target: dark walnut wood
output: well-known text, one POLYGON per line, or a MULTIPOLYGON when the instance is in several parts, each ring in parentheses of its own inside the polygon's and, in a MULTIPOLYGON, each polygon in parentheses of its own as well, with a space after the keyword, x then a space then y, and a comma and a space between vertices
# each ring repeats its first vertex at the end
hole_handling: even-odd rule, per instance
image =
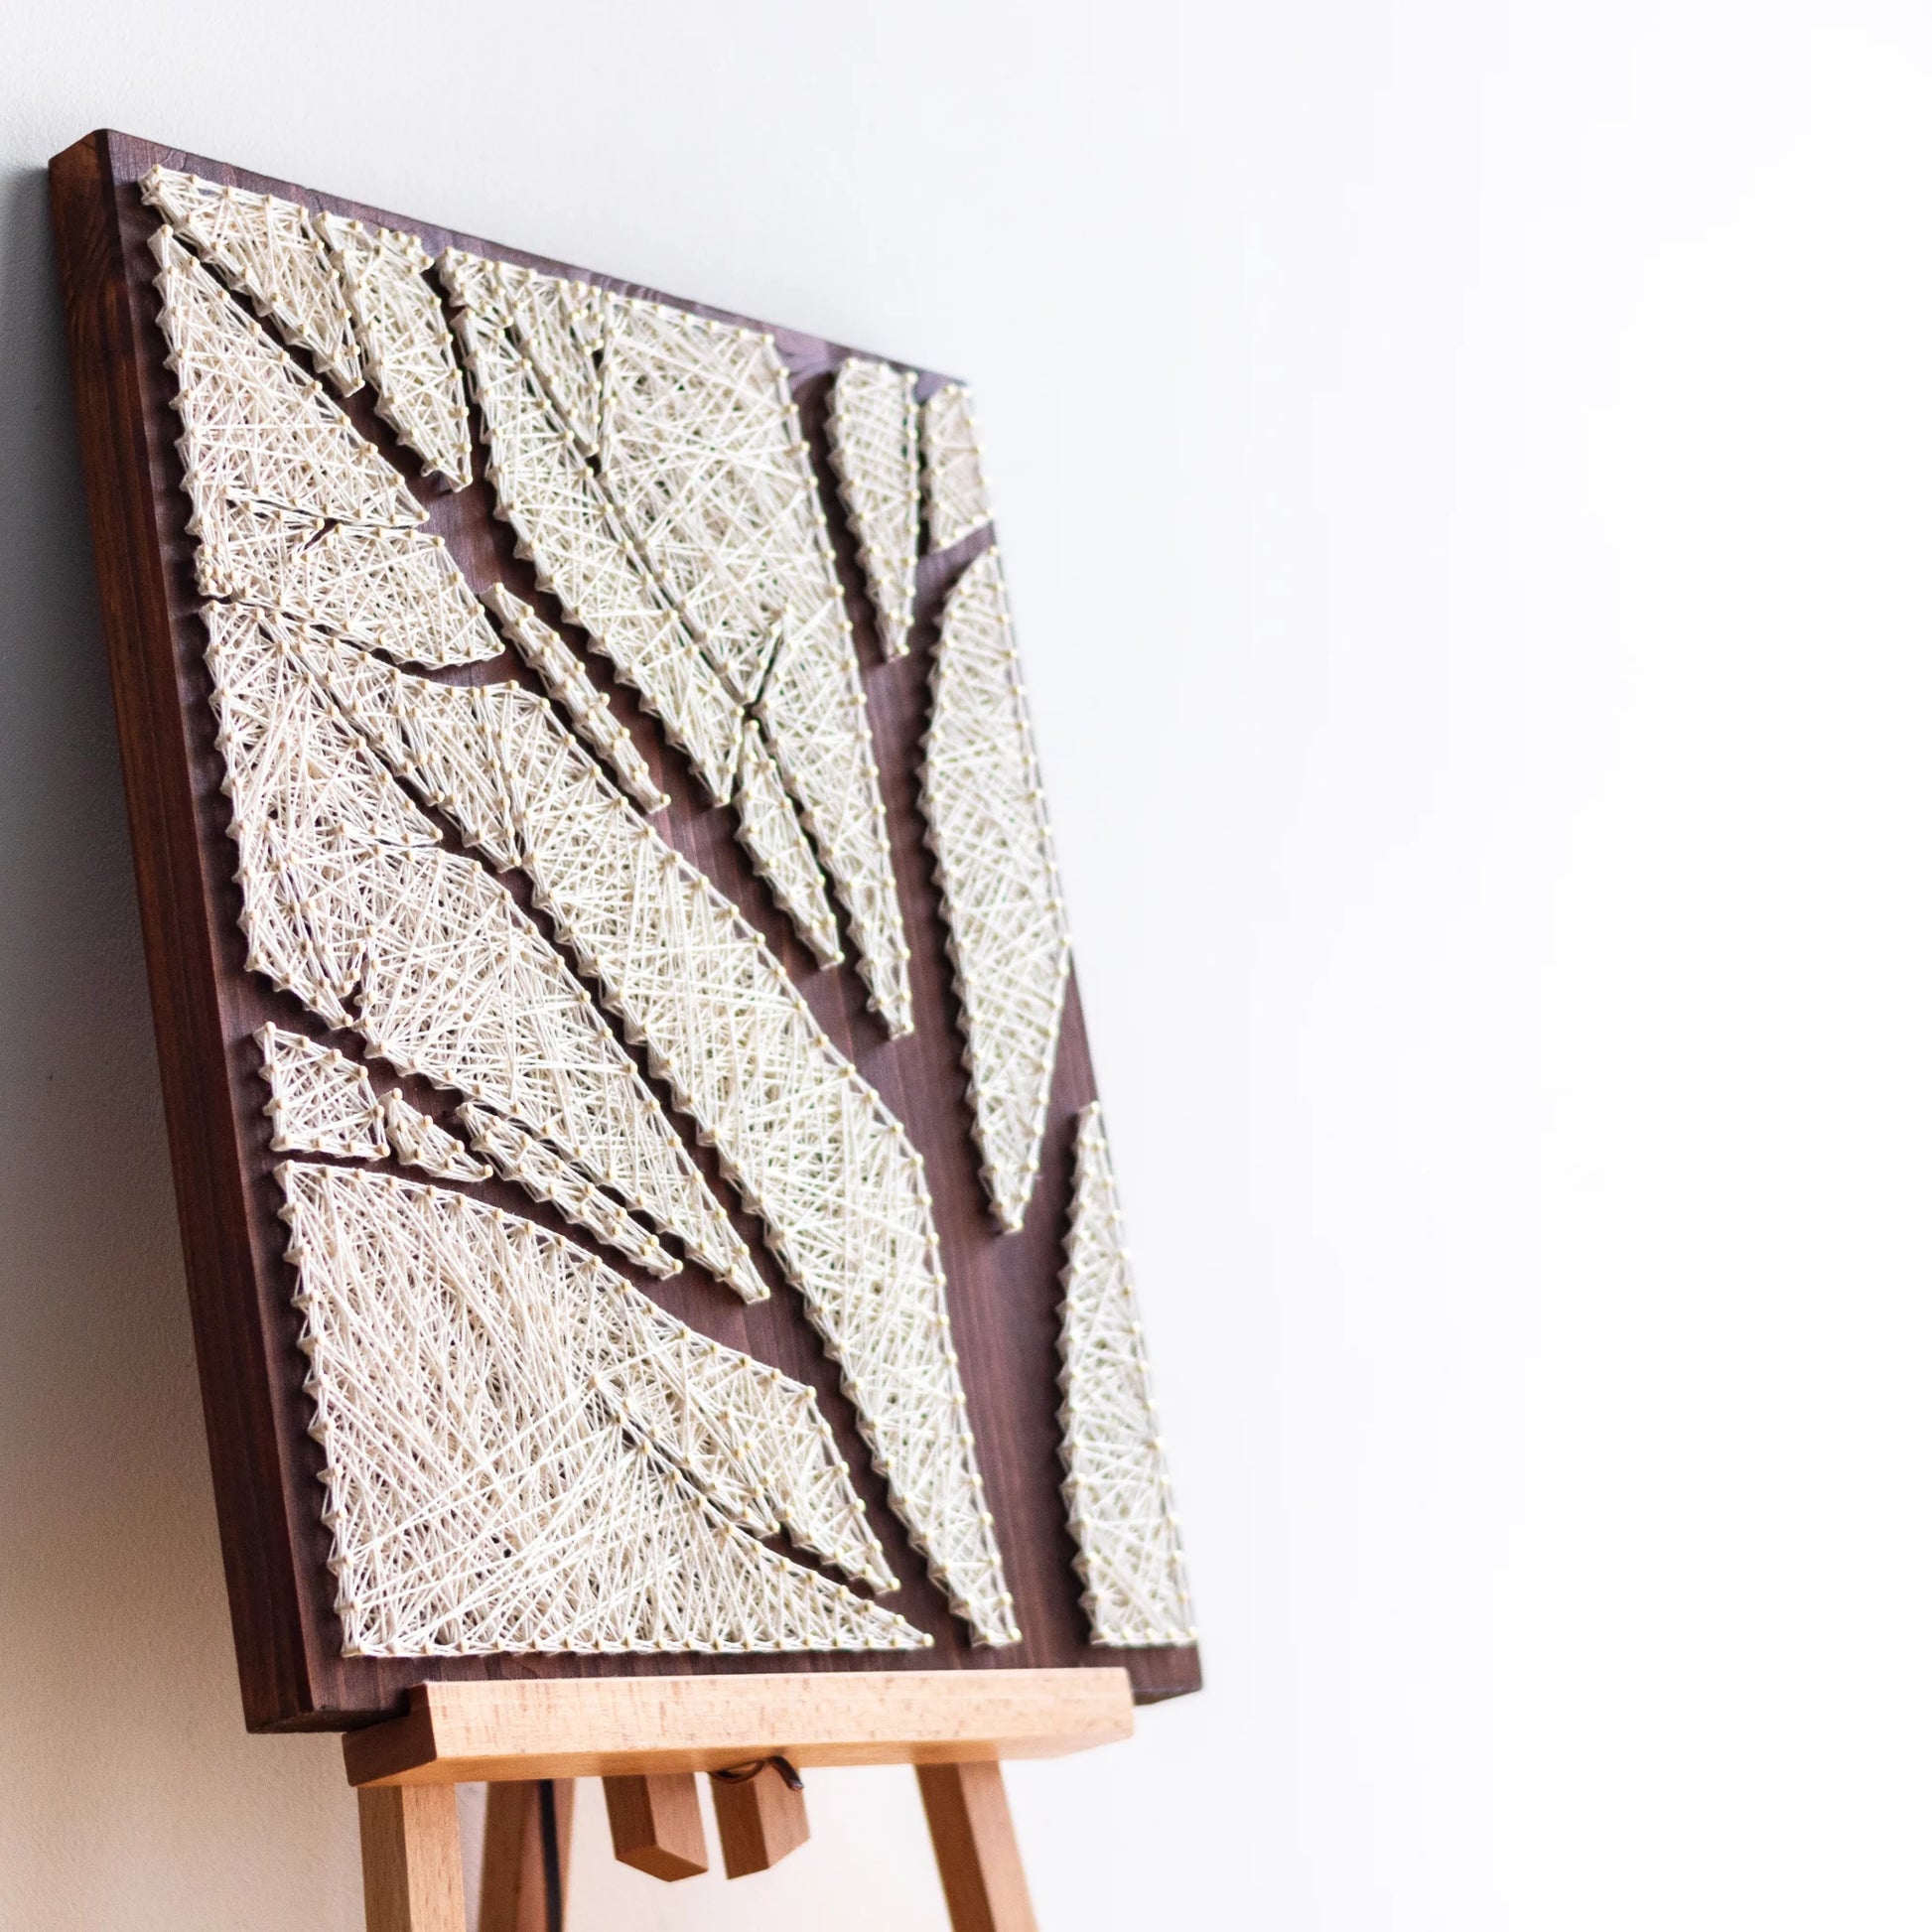
MULTIPOLYGON (((850 965, 818 971, 737 846, 730 810, 705 806, 684 763, 596 655, 587 662, 675 802, 652 823, 727 892, 767 938, 825 1028, 904 1123, 927 1162, 968 1398, 1025 1642, 1013 1650, 975 1650, 906 1541, 829 1363, 746 1215, 737 1220, 777 1292, 754 1309, 697 1270, 641 1287, 682 1319, 815 1387, 903 1588, 891 1601, 936 1639, 926 1653, 709 1658, 684 1655, 380 1660, 342 1656, 292 1291, 251 1033, 268 1018, 318 1035, 315 1017, 243 970, 238 894, 203 654, 205 645, 148 239, 156 223, 136 185, 154 162, 419 233, 433 253, 449 243, 742 323, 741 317, 105 130, 69 148, 51 163, 52 199, 198 1357, 244 1705, 251 1728, 341 1727, 397 1711, 408 1686, 431 1679, 1125 1665, 1142 1702, 1199 1688, 1197 1652, 1101 1650, 1088 1644, 1058 1483, 1057 1311, 1075 1114, 1095 1093, 1077 987, 1069 989, 1042 1169, 1023 1233, 996 1233, 977 1173, 952 990, 915 777, 936 618, 944 593, 990 532, 921 562, 910 653, 883 661, 825 460, 824 420, 831 377, 847 348, 774 328, 814 450, 860 649, 909 942, 916 1034, 888 1041, 850 965)), ((572 635, 496 517, 485 482, 454 494, 421 479, 363 391, 345 405, 363 433, 395 459, 474 587, 502 580, 572 635)), ((483 1191, 561 1232, 566 1224, 505 1185, 483 1191)), ((441 1119, 454 1097, 410 1079, 407 1097, 441 1119)), ((693 1148, 722 1200, 736 1202, 708 1152, 693 1148)), ((502 677, 510 659, 466 674, 502 677)), ((922 372, 921 396, 944 379, 922 372)))

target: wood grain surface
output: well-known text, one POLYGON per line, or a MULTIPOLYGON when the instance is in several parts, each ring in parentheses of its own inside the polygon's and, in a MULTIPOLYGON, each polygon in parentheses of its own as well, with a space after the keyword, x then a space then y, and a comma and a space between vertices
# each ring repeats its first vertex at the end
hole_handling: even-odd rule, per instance
MULTIPOLYGON (((269 1019, 362 1055, 354 1036, 334 1039, 300 1004, 246 973, 193 564, 148 237, 156 224, 135 184, 154 162, 419 233, 433 254, 449 243, 741 323, 749 319, 114 132, 81 139, 51 163, 51 193, 199 1364, 244 1706, 251 1728, 342 1727, 391 1713, 424 1680, 1072 1667, 1125 1668, 1142 1702, 1199 1688, 1195 1650, 1117 1651, 1089 1645, 1058 1483, 1057 1308, 1076 1113, 1095 1093, 1077 987, 1070 984, 1040 1174, 1023 1232, 996 1233, 978 1173, 937 897, 917 801, 917 765, 936 617, 945 592, 991 531, 921 561, 910 652, 883 661, 826 460, 823 428, 831 375, 848 349, 794 331, 773 328, 812 445, 856 631, 909 944, 916 1033, 889 1041, 850 965, 817 970, 737 846, 730 809, 706 807, 681 758, 594 654, 586 662, 674 802, 651 822, 728 893, 769 942, 822 1025, 903 1123, 926 1159, 969 1407, 1025 1642, 1008 1650, 974 1649, 894 1516, 832 1368, 747 1215, 735 1216, 775 1291, 753 1309, 697 1269, 639 1287, 681 1319, 814 1387, 902 1587, 890 1602, 936 1639, 933 1650, 903 1655, 524 1657, 377 1661, 343 1657, 307 1398, 252 1032, 269 1019)), ((427 482, 378 417, 367 388, 344 404, 361 432, 395 460, 474 588, 502 581, 583 646, 521 560, 483 481, 455 494, 427 482)), ((370 1071, 445 1121, 456 1097, 413 1079, 396 1082, 378 1062, 370 1071)), ((562 1233, 568 1226, 504 1182, 474 1190, 562 1233)), ((725 1203, 737 1205, 708 1151, 692 1153, 725 1203)), ((476 679, 526 674, 510 655, 469 672, 476 679)), ((528 893, 514 874, 501 877, 528 910, 528 893)), ((921 371, 921 397, 946 379, 921 371)))
POLYGON ((953 1932, 1038 1932, 999 1762, 989 1762, 919 1766, 916 1775, 953 1932))
POLYGON ((344 1740, 345 1769, 351 1785, 406 1784, 511 1778, 613 1776, 725 1769, 773 1754, 800 1766, 975 1761, 1058 1756, 1122 1740, 1134 1729, 1133 1701, 1126 1674, 1118 1668, 819 1674, 795 1668, 787 1674, 550 1679, 514 1683, 431 1682, 412 1689, 402 1716, 352 1730, 344 1740))
POLYGON ((380 1788, 357 1793, 366 1926, 369 1932, 465 1932, 462 1857, 455 1789, 445 1788, 380 1788))
POLYGON ((667 1883, 702 1874, 710 1867, 696 1777, 689 1771, 604 1776, 603 1785, 615 1858, 667 1883))

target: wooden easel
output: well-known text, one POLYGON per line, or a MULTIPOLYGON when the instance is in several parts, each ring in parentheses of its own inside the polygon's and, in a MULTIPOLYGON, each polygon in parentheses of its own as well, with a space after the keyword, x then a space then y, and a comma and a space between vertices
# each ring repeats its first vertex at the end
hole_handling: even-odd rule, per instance
POLYGON ((487 1781, 483 1932, 562 1932, 573 1778, 602 1777, 619 1859, 669 1881, 707 1868, 696 1774, 710 1773, 727 1878, 769 1867, 808 1837, 798 1769, 902 1762, 915 1768, 954 1932, 1034 1932, 1035 1922, 999 1768, 1001 1758, 1057 1756, 1126 1737, 1134 1727, 1130 1682, 1123 1669, 841 1673, 430 1684, 412 1690, 406 1715, 345 1735, 345 1762, 359 1808, 368 1932, 464 1932, 466 1920, 455 1785, 487 1781))

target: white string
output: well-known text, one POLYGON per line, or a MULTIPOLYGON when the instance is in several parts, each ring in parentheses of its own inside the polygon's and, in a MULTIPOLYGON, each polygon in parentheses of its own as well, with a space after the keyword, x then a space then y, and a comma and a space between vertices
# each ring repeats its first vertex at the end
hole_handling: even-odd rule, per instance
POLYGON ((921 432, 929 551, 943 551, 992 519, 991 493, 978 437, 970 391, 964 385, 950 384, 935 393, 923 406, 921 432))
POLYGON ((541 1143, 514 1124, 470 1101, 460 1104, 456 1116, 475 1149, 486 1156, 499 1173, 537 1199, 555 1206, 568 1220, 599 1238, 632 1264, 661 1279, 675 1273, 678 1264, 643 1226, 541 1143))
POLYGON ((292 612, 409 660, 437 667, 497 656, 502 648, 440 538, 419 529, 424 514, 396 474, 327 395, 220 289, 164 224, 154 235, 169 365, 176 373, 184 483, 192 501, 198 577, 206 594, 292 612))
POLYGON ((482 410, 495 508, 517 534, 517 552, 533 564, 539 587, 553 595, 663 726, 717 803, 729 803, 738 756, 739 708, 650 576, 599 479, 551 407, 534 365, 510 334, 509 306, 491 262, 451 249, 439 259, 439 273, 457 309, 457 331, 482 410))
POLYGON ((742 703, 758 695, 773 645, 776 621, 795 592, 799 554, 809 550, 817 502, 815 480, 796 460, 793 447, 802 443, 785 372, 770 336, 659 304, 608 297, 602 383, 601 453, 604 476, 653 571, 677 604, 689 627, 742 703))
POLYGON ((382 1159, 390 1152, 383 1130, 383 1119, 366 1071, 337 1050, 268 1023, 254 1033, 269 1097, 265 1110, 271 1126, 270 1148, 278 1152, 324 1153, 345 1158, 382 1159))
MULTIPOLYGON (((612 492, 645 554, 733 690, 757 709, 778 771, 848 912, 868 1001, 895 1037, 913 1030, 905 942, 863 685, 816 482, 783 363, 768 333, 714 322, 665 305, 607 297, 601 459, 612 492)), ((745 821, 745 835, 775 874, 793 843, 772 817, 774 797, 745 821)))
MULTIPOLYGON (((250 965, 293 993, 333 1026, 350 1026, 391 1065, 460 1091, 519 1120, 681 1242, 685 1252, 753 1301, 767 1294, 741 1239, 593 1002, 534 924, 482 865, 439 848, 434 829, 337 713, 304 660, 337 652, 370 667, 381 661, 271 615, 218 604, 207 608, 218 746, 226 762, 250 965)), ((545 702, 513 686, 491 687, 550 720, 545 702)))
POLYGON ((1062 1282, 1062 1457, 1068 1472, 1064 1487, 1093 1642, 1108 1647, 1190 1645, 1195 1641, 1186 1572, 1148 1366, 1147 1353, 1102 1118, 1096 1102, 1079 1116, 1073 1203, 1062 1282))
POLYGON ((579 738, 603 759, 628 796, 648 813, 669 805, 670 797, 657 786, 631 735, 616 720, 607 698, 592 683, 580 662, 554 630, 538 619, 530 607, 498 584, 483 593, 507 634, 568 717, 579 738))
POLYGON ((913 374, 856 355, 842 363, 834 380, 827 426, 829 451, 877 616, 882 649, 888 658, 903 655, 912 619, 918 546, 918 408, 913 374))
POLYGON ((899 1123, 821 1030, 763 942, 716 888, 657 835, 539 701, 513 686, 451 687, 401 672, 350 646, 304 633, 299 649, 338 704, 389 763, 496 864, 520 867, 559 940, 594 981, 768 1232, 768 1241, 836 1360, 896 1506, 979 1642, 1018 1641, 945 1309, 943 1270, 922 1160, 899 1123))
MULTIPOLYGON (((863 687, 822 509, 786 375, 770 339, 654 304, 602 297, 602 413, 595 470, 547 399, 558 380, 544 377, 545 338, 518 333, 518 301, 502 265, 450 249, 439 269, 460 311, 458 329, 483 410, 493 487, 540 579, 658 715, 718 802, 729 802, 740 760, 738 692, 756 705, 780 774, 848 914, 869 1002, 895 1036, 912 1029, 906 947, 863 687), (627 629, 610 622, 613 604, 632 613, 627 629), (638 605, 656 620, 639 625, 638 605)), ((744 832, 772 872, 793 864, 784 830, 756 804, 744 832)), ((560 351, 552 329, 547 353, 568 362, 582 350, 580 336, 560 351)))
POLYGON ((903 1037, 913 1031, 907 947, 891 857, 889 832, 851 629, 841 600, 823 599, 806 617, 787 610, 773 659, 756 710, 774 759, 846 909, 869 1004, 891 1036, 903 1037))
POLYGON ((398 1089, 390 1088, 381 1098, 384 1122, 396 1159, 443 1179, 474 1183, 489 1178, 490 1168, 471 1155, 456 1138, 406 1100, 398 1089))
POLYGON ((561 279, 506 262, 491 264, 515 334, 524 346, 553 410, 586 457, 597 456, 602 405, 599 361, 605 342, 606 292, 591 285, 561 279))
POLYGON ((458 490, 473 481, 469 416, 462 374, 442 307, 425 278, 431 260, 418 236, 323 212, 316 219, 341 278, 361 346, 365 369, 378 397, 377 413, 394 428, 400 440, 422 458, 425 474, 439 473, 458 490))
POLYGON ((973 1116, 986 1186, 1001 1227, 1020 1229, 1037 1175, 1070 958, 1063 906, 997 547, 990 547, 967 568, 947 599, 932 667, 932 706, 922 772, 922 799, 954 969, 973 1116))
POLYGON ((821 966, 835 964, 842 957, 835 920, 819 868, 784 791, 781 778, 756 720, 747 720, 742 744, 737 795, 740 841, 752 858, 754 867, 821 966))
POLYGON ((309 350, 341 394, 354 393, 362 379, 348 311, 340 278, 303 207, 278 199, 212 183, 156 165, 141 181, 143 198, 196 246, 285 339, 309 350))
POLYGON ((534 1652, 908 1650, 932 1641, 901 1618, 756 1542, 783 1521, 802 1545, 883 1586, 891 1582, 809 1391, 678 1324, 578 1246, 463 1195, 357 1170, 289 1162, 279 1168, 314 1406, 345 1655, 414 1657, 534 1652))
MULTIPOLYGON (((959 1378, 923 1163, 899 1125, 822 1032, 765 947, 721 894, 656 836, 537 698, 515 686, 448 687, 395 673, 355 644, 421 651, 420 635, 364 636, 312 599, 324 629, 269 610, 210 605, 208 657, 238 853, 249 963, 395 1065, 483 1102, 658 1225, 748 1297, 764 1292, 737 1235, 600 1016, 543 936, 480 864, 450 852, 369 751, 369 743, 496 864, 522 867, 555 930, 606 995, 753 1208, 834 1357, 895 1503, 956 1608, 983 1643, 1019 1640, 959 1378)), ((522 1648, 663 1641, 668 1648, 845 1646, 885 1641, 876 1611, 753 1545, 747 1558, 667 1475, 673 1449, 605 1438, 564 1486, 570 1510, 604 1484, 619 1572, 572 1570, 538 1601, 536 1570, 483 1579, 478 1560, 527 1525, 520 1503, 500 1509, 438 1575, 412 1573, 406 1539, 447 1503, 557 1491, 518 1423, 469 1461, 404 1462, 381 1432, 379 1355, 350 1362, 335 1424, 371 1428, 373 1544, 345 1540, 345 1495, 330 1492, 339 1564, 396 1558, 369 1594, 345 1587, 352 1643, 522 1648)), ((288 558, 344 535, 400 548, 418 540, 420 512, 375 452, 232 306, 165 228, 156 240, 204 563, 224 534, 211 520, 276 511, 300 528, 243 588, 268 607, 302 586, 288 558)), ((724 697, 725 789, 737 779, 742 716, 663 599, 506 319, 469 310, 458 320, 488 426, 499 503, 576 621, 596 603, 614 663, 639 666, 650 630, 724 697)), ((904 949, 855 653, 813 485, 808 536, 787 566, 814 596, 790 601, 758 707, 777 764, 869 949, 875 1004, 896 967, 905 1023, 904 949)), ((342 1294, 371 1307, 416 1282, 405 1327, 467 1281, 467 1340, 525 1298, 482 1279, 448 1227, 489 1227, 510 1244, 547 1235, 464 1197, 342 1170, 312 1170, 314 1197, 334 1202, 328 1240, 302 1241, 305 1296, 325 1254, 342 1294), (397 1240, 393 1214, 337 1213, 361 1181, 428 1202, 397 1240)), ((542 1428, 580 1448, 601 1415, 577 1387, 544 1410, 542 1428)), ((461 1367, 441 1332, 410 1355, 440 1392, 461 1367)), ((789 460, 808 485, 811 472, 779 368, 777 417, 789 460)), ((502 306, 494 278, 447 257, 444 278, 502 306)), ((515 1378, 491 1361, 468 1387, 512 1400, 515 1378)), ((421 1401, 403 1409, 406 1455, 420 1451, 421 1401)), ((529 1376, 561 1372, 533 1338, 529 1376)), ((926 1641, 889 1618, 892 1643, 926 1641)))
MULTIPOLYGON (((871 1004, 895 1035, 912 1029, 905 945, 863 689, 818 491, 785 369, 769 334, 711 321, 664 305, 608 297, 601 459, 615 497, 656 571, 734 690, 756 706, 781 777, 851 917, 854 941, 871 1004)), ((775 794, 745 830, 775 874, 794 843, 773 818, 775 794)))

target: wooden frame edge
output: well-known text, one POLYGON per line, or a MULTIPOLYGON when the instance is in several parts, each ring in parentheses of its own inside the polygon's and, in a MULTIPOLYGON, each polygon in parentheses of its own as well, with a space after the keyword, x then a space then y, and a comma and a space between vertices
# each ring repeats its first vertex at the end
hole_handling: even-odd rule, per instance
MULTIPOLYGON (((136 328, 121 247, 110 130, 98 129, 62 151, 49 164, 51 210, 131 840, 163 1095, 206 1428, 215 1442, 275 1429, 253 1267, 221 1241, 218 1229, 246 1224, 233 1150, 214 1145, 225 1123, 197 1104, 192 1064, 225 1060, 219 996, 210 968, 200 855, 191 825, 170 808, 170 795, 192 796, 193 776, 183 730, 165 558, 154 516, 136 328)), ((245 1718, 250 1729, 303 1725, 310 1706, 308 1659, 288 1651, 287 1632, 300 1628, 295 1549, 284 1490, 237 1457, 246 1485, 216 1483, 217 1516, 245 1718)))

